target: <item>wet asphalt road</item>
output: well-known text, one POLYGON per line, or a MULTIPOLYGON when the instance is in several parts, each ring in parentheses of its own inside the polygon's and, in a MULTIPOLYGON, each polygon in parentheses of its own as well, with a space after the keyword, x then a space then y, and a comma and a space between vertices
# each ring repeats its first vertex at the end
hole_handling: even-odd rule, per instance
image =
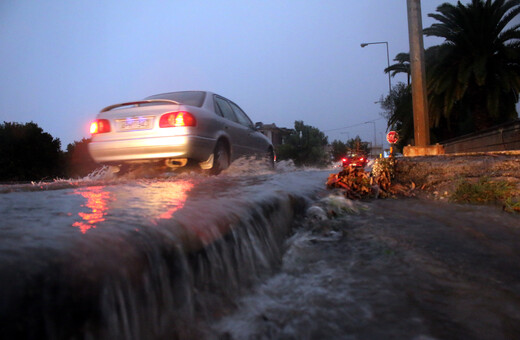
POLYGON ((217 325, 218 332, 228 338, 297 339, 520 339, 520 216, 506 213, 492 207, 467 206, 412 199, 387 199, 355 204, 361 208, 359 214, 348 214, 332 220, 320 221, 306 220, 289 243, 280 273, 256 289, 254 293, 242 299, 239 309, 217 325))
MULTIPOLYGON (((406 293, 406 305, 417 310, 432 336, 443 339, 520 339, 520 219, 495 208, 441 204, 432 204, 425 208, 420 202, 410 201, 404 210, 399 202, 388 200, 377 202, 378 218, 378 224, 371 230, 375 238, 388 248, 387 254, 395 254, 395 261, 401 263, 394 276, 398 288, 406 293)), ((364 234, 361 227, 357 232, 364 234)))

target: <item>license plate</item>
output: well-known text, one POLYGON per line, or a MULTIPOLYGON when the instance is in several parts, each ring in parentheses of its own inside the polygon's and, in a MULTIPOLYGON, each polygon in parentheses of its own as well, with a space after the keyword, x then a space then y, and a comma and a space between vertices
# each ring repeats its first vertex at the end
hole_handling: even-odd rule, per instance
POLYGON ((126 131, 139 130, 152 129, 153 117, 131 117, 133 118, 120 119, 116 121, 118 125, 120 131, 126 131))

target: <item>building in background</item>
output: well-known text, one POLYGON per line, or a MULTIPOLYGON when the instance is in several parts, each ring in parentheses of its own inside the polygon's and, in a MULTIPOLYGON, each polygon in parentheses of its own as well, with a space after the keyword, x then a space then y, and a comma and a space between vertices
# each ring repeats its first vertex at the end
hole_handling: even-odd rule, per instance
POLYGON ((270 139, 272 143, 275 147, 282 144, 285 144, 286 137, 290 135, 294 130, 292 129, 277 127, 275 123, 269 124, 257 123, 258 130, 270 139))

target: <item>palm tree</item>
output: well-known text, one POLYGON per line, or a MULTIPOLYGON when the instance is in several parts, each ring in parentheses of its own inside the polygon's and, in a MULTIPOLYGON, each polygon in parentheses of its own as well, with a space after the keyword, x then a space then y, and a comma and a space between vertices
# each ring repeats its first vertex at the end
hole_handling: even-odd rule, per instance
POLYGON ((411 70, 410 65, 410 58, 409 53, 398 53, 394 59, 397 63, 394 64, 384 69, 384 72, 387 73, 391 72, 391 76, 394 77, 396 74, 401 73, 406 73, 407 75, 407 85, 410 85, 411 70))
POLYGON ((520 0, 472 0, 470 4, 464 5, 459 2, 455 5, 445 3, 436 8, 438 13, 427 15, 439 21, 424 30, 424 35, 440 37, 446 39, 443 44, 429 48, 426 52, 427 68, 427 82, 429 95, 430 117, 434 126, 438 126, 441 121, 459 120, 471 117, 475 130, 482 130, 495 124, 512 120, 518 117, 515 106, 519 99, 520 85, 520 24, 512 22, 520 14, 520 0))

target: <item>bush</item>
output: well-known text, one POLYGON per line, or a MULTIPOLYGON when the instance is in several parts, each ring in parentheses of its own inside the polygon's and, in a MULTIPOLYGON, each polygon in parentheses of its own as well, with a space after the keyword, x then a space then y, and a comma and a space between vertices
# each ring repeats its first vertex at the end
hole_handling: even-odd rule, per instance
POLYGON ((8 122, 4 122, 0 127, 0 180, 5 181, 28 181, 50 179, 63 176, 63 154, 61 151, 61 144, 60 140, 43 131, 38 125, 32 122, 23 124, 8 122))
POLYGON ((68 177, 83 177, 89 174, 99 167, 101 166, 95 162, 90 155, 88 151, 88 144, 90 141, 90 139, 84 138, 80 141, 76 141, 73 143, 67 145, 66 162, 66 172, 68 177))
POLYGON ((520 211, 520 204, 515 197, 515 187, 513 184, 503 181, 490 181, 488 177, 483 177, 475 183, 472 183, 467 180, 462 180, 458 185, 454 193, 451 197, 452 201, 459 203, 486 204, 499 204, 503 206, 506 211, 520 211))

